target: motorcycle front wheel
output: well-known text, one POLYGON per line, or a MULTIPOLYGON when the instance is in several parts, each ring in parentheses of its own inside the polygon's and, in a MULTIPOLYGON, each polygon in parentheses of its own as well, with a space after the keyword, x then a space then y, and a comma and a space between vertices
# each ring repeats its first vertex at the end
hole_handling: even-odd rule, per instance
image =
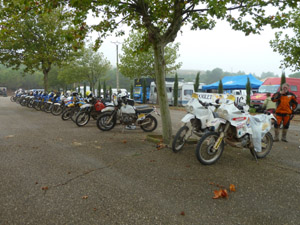
POLYGON ((115 127, 116 122, 116 118, 112 118, 111 120, 111 112, 107 112, 100 114, 100 115, 97 120, 97 126, 100 130, 104 131, 108 131, 112 129, 113 129, 114 125, 115 127))
POLYGON ((75 124, 76 122, 76 118, 80 110, 80 108, 75 107, 73 110, 72 114, 71 119, 75 124))
POLYGON ((53 105, 52 110, 51 108, 51 113, 55 116, 56 116, 60 115, 63 111, 63 109, 61 105, 53 105))
POLYGON ((76 125, 80 127, 84 126, 89 122, 90 118, 90 114, 87 112, 80 112, 77 114, 76 121, 76 125))
POLYGON ((270 152, 272 148, 273 142, 273 138, 270 132, 268 132, 268 134, 267 132, 263 138, 262 137, 261 144, 261 152, 256 152, 255 151, 250 149, 250 151, 252 155, 255 153, 257 158, 263 158, 267 156, 270 152))
POLYGON ((185 138, 187 134, 189 129, 188 126, 184 125, 186 126, 181 127, 176 134, 173 140, 172 145, 172 149, 174 153, 176 153, 180 151, 183 147, 186 142, 186 139, 185 138))
POLYGON ((218 149, 216 150, 213 149, 213 147, 218 139, 220 134, 216 132, 207 132, 209 133, 205 133, 199 141, 196 148, 196 156, 197 158, 200 162, 201 163, 205 165, 210 165, 216 162, 221 156, 223 152, 224 148, 224 141, 221 142, 218 149))
POLYGON ((149 115, 142 121, 142 125, 140 126, 142 130, 146 132, 150 132, 154 131, 157 127, 157 119, 151 115, 149 115))
POLYGON ((72 114, 72 108, 68 108, 70 109, 67 109, 63 112, 62 117, 61 115, 62 120, 67 120, 71 118, 72 114))

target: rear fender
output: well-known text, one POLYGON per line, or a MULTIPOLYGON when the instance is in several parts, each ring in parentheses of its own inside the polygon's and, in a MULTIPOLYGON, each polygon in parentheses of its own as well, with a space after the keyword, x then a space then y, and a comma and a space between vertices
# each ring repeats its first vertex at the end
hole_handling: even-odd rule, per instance
POLYGON ((194 119, 195 117, 195 115, 189 113, 185 115, 181 120, 183 123, 187 123, 191 121, 191 119, 194 119))
POLYGON ((219 128, 221 124, 226 124, 226 120, 225 120, 221 118, 215 118, 213 119, 208 121, 207 123, 207 127, 210 127, 214 129, 212 130, 218 130, 218 128, 219 128))

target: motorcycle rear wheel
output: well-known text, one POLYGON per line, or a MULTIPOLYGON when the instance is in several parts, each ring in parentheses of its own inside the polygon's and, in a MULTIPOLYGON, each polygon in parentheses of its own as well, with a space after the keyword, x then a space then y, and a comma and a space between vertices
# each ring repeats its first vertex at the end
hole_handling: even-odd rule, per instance
POLYGON ((77 114, 76 121, 76 125, 80 127, 84 126, 89 122, 90 118, 90 114, 87 112, 80 112, 77 114))
POLYGON ((80 110, 80 108, 75 107, 72 112, 71 119, 75 124, 76 122, 76 118, 80 110))
POLYGON ((256 152, 250 149, 250 152, 253 156, 254 152, 255 152, 257 158, 259 159, 264 158, 269 154, 272 148, 273 144, 273 138, 270 132, 268 132, 268 134, 267 132, 263 138, 262 137, 261 150, 263 151, 259 152, 256 152))
POLYGON ((196 156, 199 161, 204 165, 210 165, 215 163, 221 156, 223 152, 224 148, 224 141, 221 142, 218 149, 215 151, 213 151, 213 147, 218 139, 220 134, 216 132, 208 132, 204 134, 199 141, 196 147, 196 156))
POLYGON ((111 112, 107 112, 100 114, 100 115, 97 120, 97 126, 100 130, 104 131, 108 131, 114 128, 114 127, 116 123, 116 118, 113 118, 111 119, 111 112), (107 121, 109 121, 110 119, 110 122, 107 121))
POLYGON ((177 153, 182 150, 182 149, 186 142, 185 136, 187 135, 189 129, 188 126, 184 125, 186 126, 181 127, 176 134, 173 140, 172 145, 172 149, 174 153, 177 153))
POLYGON ((144 125, 143 125, 140 126, 142 130, 146 132, 150 132, 154 131, 157 127, 157 119, 151 115, 149 115, 142 121, 142 125, 143 123, 148 123, 144 125))

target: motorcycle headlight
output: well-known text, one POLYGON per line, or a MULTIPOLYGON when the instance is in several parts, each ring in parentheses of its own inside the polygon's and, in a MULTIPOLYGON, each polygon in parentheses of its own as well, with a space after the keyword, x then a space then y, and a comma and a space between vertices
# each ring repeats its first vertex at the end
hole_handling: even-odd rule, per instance
POLYGON ((227 119, 228 115, 228 111, 224 109, 218 109, 217 112, 219 116, 220 117, 224 119, 227 119))
POLYGON ((194 111, 194 107, 189 105, 186 105, 185 108, 187 112, 192 113, 194 111))

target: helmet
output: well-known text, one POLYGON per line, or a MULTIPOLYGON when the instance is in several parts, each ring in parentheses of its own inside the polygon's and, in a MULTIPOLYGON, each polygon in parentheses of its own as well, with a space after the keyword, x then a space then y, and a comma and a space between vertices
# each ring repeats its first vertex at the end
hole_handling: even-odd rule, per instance
POLYGON ((65 92, 67 93, 66 94, 69 96, 71 95, 71 91, 69 90, 65 92))
POLYGON ((77 96, 79 94, 76 92, 72 92, 72 96, 77 96))
POLYGON ((88 98, 91 93, 90 91, 86 91, 86 95, 88 98))

